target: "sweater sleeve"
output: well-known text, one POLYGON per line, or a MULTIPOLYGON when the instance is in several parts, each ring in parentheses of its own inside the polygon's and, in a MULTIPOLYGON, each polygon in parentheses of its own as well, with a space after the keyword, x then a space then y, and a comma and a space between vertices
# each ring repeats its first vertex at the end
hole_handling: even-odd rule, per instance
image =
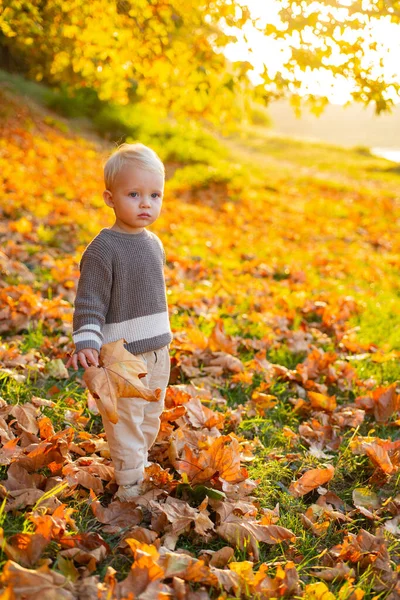
POLYGON ((162 260, 164 267, 166 264, 166 256, 163 244, 160 238, 153 232, 150 232, 157 243, 161 251, 162 256, 162 260))
POLYGON ((85 251, 82 257, 80 265, 80 275, 74 307, 73 328, 73 333, 72 335, 75 346, 75 353, 91 347, 99 352, 103 342, 102 329, 105 321, 110 299, 112 284, 112 272, 111 267, 106 260, 97 254, 85 251))

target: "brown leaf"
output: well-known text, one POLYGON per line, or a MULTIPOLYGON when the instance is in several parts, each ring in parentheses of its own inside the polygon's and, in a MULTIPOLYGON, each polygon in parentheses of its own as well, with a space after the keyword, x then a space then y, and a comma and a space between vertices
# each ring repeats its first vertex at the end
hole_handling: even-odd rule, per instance
POLYGON ((368 396, 360 396, 355 399, 356 405, 365 410, 371 412, 373 411, 375 420, 380 423, 384 423, 388 421, 395 411, 400 409, 400 404, 399 397, 396 393, 396 382, 386 387, 382 386, 377 388, 368 396))
POLYGON ((258 543, 261 541, 270 544, 278 544, 287 539, 294 540, 296 536, 292 531, 283 527, 275 525, 262 525, 253 518, 244 515, 240 516, 240 512, 235 504, 226 503, 215 503, 217 509, 223 509, 224 513, 222 518, 220 512, 220 524, 216 529, 217 534, 225 539, 234 546, 252 553, 256 562, 259 558, 258 543))
POLYGON ((139 397, 149 401, 159 401, 161 389, 150 390, 140 383, 139 378, 145 377, 147 373, 146 366, 143 359, 130 353, 123 345, 126 340, 120 340, 102 345, 100 353, 100 367, 89 367, 85 372, 83 378, 92 395, 98 403, 100 411, 105 412, 109 420, 114 424, 118 422, 117 399, 123 397, 139 397))
POLYGON ((346 563, 340 562, 334 567, 312 572, 312 577, 317 577, 326 581, 333 581, 334 579, 338 581, 355 577, 355 573, 354 569, 349 567, 346 563))
POLYGON ((202 583, 217 587, 218 585, 218 580, 217 578, 203 561, 179 552, 167 552, 160 558, 159 562, 165 570, 165 574, 164 577, 170 577, 177 576, 187 581, 202 583))
POLYGON ((0 449, 0 465, 6 465, 10 464, 12 458, 14 459, 22 454, 23 450, 18 444, 21 438, 15 437, 17 438, 11 439, 4 444, 0 449))
POLYGON ((29 598, 29 600, 68 600, 75 600, 76 596, 73 592, 72 584, 62 575, 44 565, 35 570, 26 569, 10 559, 4 566, 0 578, 1 584, 5 586, 9 585, 13 592, 13 599, 29 598))
POLYGON ((37 422, 37 417, 39 413, 38 408, 29 403, 23 404, 18 404, 14 406, 10 412, 16 419, 18 424, 19 428, 30 433, 36 434, 39 430, 37 422))
POLYGON ((28 473, 18 462, 12 462, 7 471, 7 480, 4 481, 4 485, 7 490, 11 491, 39 487, 45 482, 46 478, 42 475, 34 473, 32 474, 28 473))
POLYGON ((344 426, 356 428, 364 421, 365 415, 365 411, 359 408, 352 406, 342 406, 337 408, 332 415, 332 421, 338 424, 340 428, 344 427, 344 426))
POLYGON ((33 396, 31 399, 32 404, 39 407, 42 406, 51 407, 52 409, 55 405, 55 402, 51 401, 52 400, 44 399, 39 397, 33 396))
POLYGON ((198 509, 190 507, 187 502, 174 498, 168 497, 165 503, 161 505, 153 501, 149 502, 154 507, 162 511, 167 517, 172 526, 173 533, 178 535, 189 530, 194 522, 194 528, 197 533, 206 537, 208 531, 214 531, 214 523, 209 519, 208 512, 206 509, 199 511, 198 509))
POLYGON ((203 405, 198 398, 191 398, 189 402, 185 404, 186 412, 192 426, 196 428, 204 428, 210 429, 213 427, 222 428, 225 420, 225 414, 215 412, 203 405))
POLYGON ((15 437, 14 433, 7 423, 5 419, 1 416, 0 417, 0 439, 2 444, 9 441, 14 439, 15 437))
POLYGON ((132 503, 116 501, 110 503, 107 507, 103 507, 100 502, 95 499, 90 502, 92 511, 97 520, 104 524, 116 526, 120 528, 137 525, 142 521, 143 513, 141 509, 132 503))
POLYGON ((6 508, 7 512, 13 510, 25 508, 25 507, 35 505, 38 500, 44 495, 44 492, 35 488, 30 488, 28 489, 22 489, 13 491, 9 494, 7 503, 6 508))
POLYGON ((240 586, 240 581, 239 577, 237 573, 231 570, 220 568, 210 565, 210 571, 217 579, 220 586, 222 586, 225 591, 231 594, 235 594, 235 597, 237 597, 236 593, 240 586))
POLYGON ((98 457, 95 455, 93 456, 86 456, 80 457, 75 461, 66 465, 65 472, 69 472, 69 470, 83 470, 93 475, 98 475, 102 480, 110 481, 114 479, 114 468, 112 465, 105 463, 103 458, 98 457))
POLYGON ((78 467, 77 467, 72 463, 68 463, 63 467, 62 471, 65 478, 71 486, 80 484, 87 489, 92 489, 95 494, 103 493, 104 489, 101 479, 78 467))
POLYGON ((51 437, 37 445, 37 447, 26 455, 20 456, 16 459, 19 465, 25 468, 29 471, 36 471, 54 462, 58 464, 62 464, 68 451, 68 445, 72 440, 74 433, 72 427, 57 433, 51 437))
POLYGON ((156 545, 157 548, 160 543, 157 532, 151 530, 145 527, 134 526, 129 529, 124 538, 117 546, 123 548, 127 546, 126 541, 127 538, 133 539, 141 543, 148 544, 156 545))
POLYGON ((80 564, 90 564, 95 568, 96 563, 104 559, 111 551, 109 546, 99 534, 93 532, 91 533, 82 533, 70 536, 65 536, 60 539, 60 544, 65 549, 60 552, 64 557, 71 558, 76 562, 80 564))
POLYGON ((240 359, 226 352, 213 352, 213 358, 208 361, 210 365, 218 366, 222 367, 225 371, 237 373, 244 371, 244 366, 240 359))
POLYGON ((233 548, 229 547, 230 546, 226 546, 215 552, 212 556, 209 564, 217 568, 222 568, 226 566, 233 556, 234 552, 233 548))
POLYGON ((43 535, 34 533, 18 533, 5 540, 3 531, 0 527, 0 544, 7 557, 27 567, 33 566, 38 560, 49 542, 43 535))
POLYGON ((360 437, 354 440, 350 443, 353 453, 358 454, 367 454, 375 465, 379 467, 384 473, 389 474, 397 470, 399 465, 397 463, 398 449, 400 449, 400 440, 397 442, 390 442, 388 443, 378 437, 373 441, 367 441, 368 437, 364 439, 360 437), (393 455, 394 464, 392 463, 391 454, 393 455))
POLYGON ((383 423, 387 422, 394 412, 399 408, 396 391, 397 384, 396 382, 387 387, 380 387, 373 391, 373 398, 375 403, 374 410, 374 414, 375 420, 379 423, 383 423))
POLYGON ((292 482, 289 488, 289 492, 295 497, 299 497, 304 495, 316 488, 330 481, 334 475, 335 469, 331 464, 326 468, 320 468, 312 469, 304 473, 299 480, 292 482))
POLYGON ((393 570, 390 563, 390 556, 388 551, 387 542, 384 537, 383 530, 379 528, 376 536, 362 529, 355 535, 349 532, 342 543, 335 546, 329 550, 329 554, 333 557, 343 561, 349 560, 354 563, 358 563, 359 569, 364 570, 369 567, 376 576, 373 581, 373 589, 379 591, 385 590, 394 584, 398 580, 397 575, 393 570))

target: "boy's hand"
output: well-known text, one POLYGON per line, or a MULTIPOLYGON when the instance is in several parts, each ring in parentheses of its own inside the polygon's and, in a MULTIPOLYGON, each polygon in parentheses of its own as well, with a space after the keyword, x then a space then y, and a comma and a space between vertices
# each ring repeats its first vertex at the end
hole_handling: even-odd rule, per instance
POLYGON ((99 367, 99 363, 98 359, 99 355, 98 351, 94 349, 84 349, 70 356, 66 364, 66 368, 69 368, 71 365, 76 371, 78 368, 78 360, 82 366, 85 370, 91 366, 99 367))

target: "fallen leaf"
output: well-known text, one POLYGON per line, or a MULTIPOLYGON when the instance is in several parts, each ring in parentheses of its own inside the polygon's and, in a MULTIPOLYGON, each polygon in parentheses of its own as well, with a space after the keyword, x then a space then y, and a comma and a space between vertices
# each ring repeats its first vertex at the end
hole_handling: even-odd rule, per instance
POLYGON ((336 596, 331 592, 329 590, 327 586, 322 582, 317 582, 315 583, 307 584, 305 587, 305 596, 306 600, 336 600, 336 596))
POLYGON ((276 525, 263 525, 254 519, 245 515, 233 504, 218 502, 220 503, 214 505, 219 513, 220 523, 215 532, 234 546, 251 553, 257 562, 259 559, 259 551, 258 546, 259 542, 264 542, 270 544, 278 544, 285 540, 289 540, 294 541, 296 536, 292 531, 283 527, 276 525))
POLYGON ((234 339, 226 334, 224 330, 224 323, 222 319, 218 319, 210 336, 208 342, 208 347, 212 352, 216 352, 220 351, 231 354, 235 354, 237 348, 238 342, 234 339))
POLYGON ((240 466, 240 457, 239 444, 236 439, 227 435, 225 436, 220 436, 211 443, 210 447, 201 451, 198 458, 189 446, 185 445, 183 454, 175 466, 180 473, 186 473, 192 485, 196 483, 203 483, 211 479, 217 475, 221 479, 231 483, 237 483, 246 479, 247 473, 240 466))
POLYGON ((181 533, 188 532, 193 522, 195 532, 203 536, 207 536, 207 532, 214 530, 214 524, 209 518, 208 510, 199 510, 190 506, 187 502, 174 498, 168 497, 165 503, 160 505, 151 500, 150 504, 153 508, 161 510, 167 517, 172 526, 172 528, 174 535, 180 535, 181 533))
POLYGON ((234 549, 228 546, 225 546, 219 550, 215 551, 212 556, 209 564, 214 567, 221 568, 225 567, 234 555, 234 549))
POLYGON ((92 498, 90 503, 92 511, 97 520, 106 525, 112 525, 121 528, 137 525, 141 522, 143 515, 142 510, 133 503, 122 502, 118 501, 111 502, 107 507, 102 506, 100 502, 93 498, 94 495, 91 494, 92 498))
MULTIPOLYGON (((344 579, 355 578, 355 573, 354 569, 349 567, 346 563, 340 562, 334 567, 328 567, 322 570, 313 571, 311 576, 320 578, 326 581, 331 581, 335 580, 339 581, 344 579)), ((320 568, 319 566, 315 568, 320 568)), ((322 597, 325 599, 325 596, 322 597)))
POLYGON ((10 586, 13 593, 12 599, 17 599, 28 598, 32 600, 71 600, 76 600, 72 584, 62 575, 44 565, 35 570, 28 569, 10 560, 5 563, 0 578, 2 586, 10 586))
POLYGON ((299 480, 292 482, 289 488, 289 492, 295 497, 299 497, 304 495, 318 487, 330 481, 334 475, 335 469, 331 464, 326 468, 322 468, 312 469, 304 473, 299 480))
POLYGON ((323 394, 311 391, 307 391, 308 395, 312 407, 318 409, 325 410, 331 412, 336 409, 336 405, 337 407, 335 396, 327 396, 323 394))
POLYGON ((376 493, 369 489, 364 487, 355 488, 352 493, 353 502, 355 506, 362 506, 366 508, 372 509, 376 509, 380 507, 380 502, 378 497, 376 493))
POLYGON ((0 543, 3 550, 8 558, 13 560, 26 567, 32 567, 37 562, 50 540, 45 538, 43 535, 34 533, 18 533, 10 537, 6 540, 2 529, 0 527, 0 543))

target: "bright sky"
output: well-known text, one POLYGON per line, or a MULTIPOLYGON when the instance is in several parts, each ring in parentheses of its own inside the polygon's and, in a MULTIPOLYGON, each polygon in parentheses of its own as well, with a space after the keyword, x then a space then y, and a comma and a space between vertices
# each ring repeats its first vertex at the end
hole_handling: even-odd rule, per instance
MULTIPOLYGON (((283 41, 273 40, 265 36, 250 24, 240 30, 231 28, 229 31, 238 38, 238 42, 228 44, 224 51, 225 55, 232 61, 242 60, 251 62, 255 69, 247 73, 254 84, 262 83, 259 73, 263 71, 266 63, 272 77, 278 70, 282 70, 282 65, 288 58, 290 54, 283 41)), ((379 48, 379 54, 384 60, 383 72, 386 80, 400 82, 400 25, 391 24, 389 20, 381 19, 371 32, 373 40, 378 42, 379 48)), ((343 104, 350 99, 351 83, 344 78, 334 80, 332 75, 315 75, 303 73, 303 77, 308 77, 299 93, 311 93, 317 95, 326 95, 333 104, 343 104)), ((257 26, 261 28, 268 23, 279 24, 278 11, 279 5, 277 0, 242 0, 242 5, 248 5, 253 19, 258 19, 257 26)), ((393 99, 400 100, 394 95, 393 99)))

